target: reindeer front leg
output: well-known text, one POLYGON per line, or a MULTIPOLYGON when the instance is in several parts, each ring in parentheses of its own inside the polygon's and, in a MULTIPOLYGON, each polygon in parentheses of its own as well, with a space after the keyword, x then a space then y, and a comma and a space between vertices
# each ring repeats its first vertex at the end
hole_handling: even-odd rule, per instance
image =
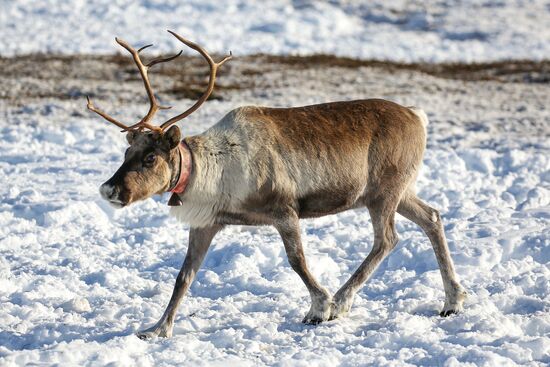
POLYGON ((224 226, 219 225, 209 226, 211 227, 199 228, 190 228, 188 250, 182 267, 176 279, 176 283, 169 303, 161 319, 153 326, 136 334, 141 339, 150 339, 156 337, 171 337, 172 335, 174 321, 179 304, 190 286, 199 268, 214 237, 224 226))
POLYGON ((311 307, 302 322, 309 324, 317 324, 324 321, 327 321, 330 315, 330 307, 332 299, 331 295, 314 279, 307 266, 303 250, 300 234, 299 220, 296 212, 291 212, 283 218, 276 221, 274 225, 282 238, 288 259, 289 263, 294 271, 297 273, 305 284, 310 294, 312 302, 311 307))

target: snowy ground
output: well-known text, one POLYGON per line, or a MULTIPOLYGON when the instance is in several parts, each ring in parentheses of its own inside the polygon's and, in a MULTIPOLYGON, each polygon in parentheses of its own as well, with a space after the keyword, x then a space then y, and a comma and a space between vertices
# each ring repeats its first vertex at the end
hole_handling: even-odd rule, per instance
MULTIPOLYGON (((423 107, 430 116, 428 147, 418 185, 421 197, 441 210, 457 271, 469 293, 464 313, 447 318, 437 316, 445 298, 436 262, 428 240, 415 225, 401 218, 397 224, 401 242, 356 298, 349 317, 312 327, 299 323, 310 305, 306 289, 288 265, 280 239, 272 228, 229 227, 219 234, 179 311, 173 338, 142 342, 132 333, 155 322, 165 307, 187 247, 188 228, 168 216, 167 195, 116 211, 100 199, 97 188, 119 166, 125 146, 123 134, 84 110, 83 94, 93 94, 97 104, 131 122, 145 110, 144 93, 130 66, 115 58, 84 58, 0 59, 0 178, 0 365, 129 365, 321 365, 518 365, 541 366, 550 364, 550 114, 548 110, 549 84, 531 82, 549 79, 547 73, 508 74, 490 69, 478 80, 453 79, 451 71, 444 78, 398 67, 345 67, 346 62, 321 62, 264 58, 233 59, 220 79, 217 97, 180 125, 186 134, 196 134, 212 124, 230 109, 243 104, 297 105, 341 99, 380 97, 423 107)), ((334 293, 369 252, 373 238, 368 212, 360 210, 303 222, 302 228, 309 265, 322 284, 334 293)), ((181 110, 192 102, 182 97, 194 91, 174 75, 176 69, 201 76, 193 66, 200 61, 187 59, 159 71, 154 80, 166 102, 181 110)))
POLYGON ((419 0, 337 0, 325 1, 303 0, 256 1, 246 0, 137 0, 71 0, 9 0, 0 2, 0 54, 8 55, 44 52, 77 54, 82 53, 112 53, 114 34, 135 43, 154 43, 166 52, 176 47, 176 42, 164 29, 171 29, 208 46, 211 51, 225 52, 230 49, 238 55, 253 53, 288 54, 324 53, 355 57, 407 61, 482 61, 508 59, 542 59, 550 56, 550 6, 546 0, 467 0, 463 1, 419 0))

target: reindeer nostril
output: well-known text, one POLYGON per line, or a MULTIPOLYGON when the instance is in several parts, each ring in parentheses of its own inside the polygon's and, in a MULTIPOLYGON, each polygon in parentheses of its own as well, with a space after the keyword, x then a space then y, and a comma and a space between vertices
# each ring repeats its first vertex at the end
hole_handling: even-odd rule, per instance
POLYGON ((101 196, 105 199, 107 200, 111 199, 115 191, 115 190, 114 186, 107 184, 102 184, 100 187, 99 191, 101 196))

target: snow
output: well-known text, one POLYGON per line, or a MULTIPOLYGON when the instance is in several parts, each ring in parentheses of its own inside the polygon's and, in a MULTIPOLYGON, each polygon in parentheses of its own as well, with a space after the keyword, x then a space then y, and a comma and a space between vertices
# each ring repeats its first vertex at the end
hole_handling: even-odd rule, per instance
POLYGON ((302 54, 323 53, 360 58, 405 61, 456 61, 475 62, 508 59, 547 59, 550 55, 550 10, 546 0, 437 1, 379 0, 371 1, 339 0, 328 1, 288 0, 273 1, 213 0, 141 0, 135 1, 119 0, 73 1, 51 0, 18 0, 0 2, 0 55, 11 55, 41 52, 74 54, 87 53, 112 53, 115 46, 112 38, 117 35, 134 44, 156 43, 157 51, 169 52, 181 46, 164 31, 170 29, 205 45, 209 50, 224 53, 231 49, 236 55, 255 53, 282 54, 302 54))
MULTIPOLYGON (((126 145, 123 134, 85 111, 83 100, 30 99, 19 105, 0 100, 0 198, 0 366, 33 364, 86 365, 276 365, 284 366, 383 365, 547 365, 550 361, 550 158, 548 141, 550 117, 545 101, 549 92, 548 85, 440 79, 412 71, 370 68, 284 69, 267 65, 263 78, 273 84, 242 91, 227 91, 226 98, 209 102, 180 126, 186 135, 203 131, 232 108, 247 103, 279 105, 302 104, 348 98, 380 96, 423 107, 430 117, 428 147, 418 184, 419 195, 441 211, 452 256, 468 295, 464 313, 444 319, 437 315, 445 300, 441 280, 430 242, 416 226, 400 217, 396 225, 401 241, 359 293, 348 317, 314 326, 299 323, 309 307, 309 295, 297 275, 289 267, 280 238, 273 228, 232 226, 219 233, 178 314, 173 338, 142 342, 133 333, 156 322, 166 306, 187 246, 188 228, 168 216, 167 194, 117 211, 100 199, 97 187, 117 169, 126 145), (346 83, 332 87, 339 81, 362 78, 370 83, 346 83)), ((356 210, 301 223, 311 271, 333 294, 368 254, 374 240, 367 210, 356 210)), ((120 85, 96 80, 89 88, 103 88, 105 94, 97 103, 110 110, 120 85)), ((145 107, 137 102, 124 104, 125 113, 135 116, 145 107)), ((239 59, 231 61, 238 70, 239 59)))
MULTIPOLYGON (((287 106, 356 98, 379 97, 422 108, 429 114, 428 147, 418 182, 419 196, 440 210, 457 272, 469 294, 463 313, 446 318, 438 317, 444 298, 441 279, 431 244, 416 225, 398 217, 399 244, 357 295, 348 317, 311 327, 300 322, 309 308, 309 295, 297 275, 290 269, 280 238, 273 228, 232 226, 218 234, 177 315, 173 338, 141 341, 133 333, 155 323, 165 309, 187 248, 188 228, 168 215, 168 194, 116 211, 99 197, 98 188, 119 166, 126 144, 122 133, 87 112, 81 96, 89 92, 100 107, 132 121, 144 111, 142 83, 125 71, 114 77, 101 61, 85 55, 75 66, 55 68, 27 60, 0 69, 0 365, 123 366, 203 365, 351 366, 355 365, 540 366, 550 365, 550 145, 549 83, 530 83, 528 78, 507 81, 505 72, 496 80, 468 81, 440 78, 409 69, 285 64, 235 57, 217 82, 229 86, 221 92, 223 99, 210 101, 180 125, 185 135, 197 134, 210 126, 231 109, 244 104, 287 106)), ((197 1, 157 0, 39 1, 0 1, 0 55, 9 56, 40 52, 56 54, 109 54, 118 49, 112 40, 116 34, 133 44, 156 43, 151 52, 172 52, 180 47, 164 29, 172 29, 218 53, 327 54, 402 61, 453 61, 466 62, 514 59, 546 60, 550 54, 550 13, 547 1, 352 1, 197 1)), ((333 295, 370 252, 374 238, 367 210, 357 210, 301 222, 306 255, 312 273, 333 295)), ((191 105, 191 101, 162 92, 163 105, 191 105)), ((168 89, 170 72, 152 80, 168 89)))

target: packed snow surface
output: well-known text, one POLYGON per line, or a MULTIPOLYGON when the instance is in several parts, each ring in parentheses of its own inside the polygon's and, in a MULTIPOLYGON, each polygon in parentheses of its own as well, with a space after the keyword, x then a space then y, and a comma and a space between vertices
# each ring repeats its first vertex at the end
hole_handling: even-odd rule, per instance
MULTIPOLYGON (((24 88, 11 103, 0 101, 0 366, 32 364, 157 366, 162 365, 382 365, 429 365, 542 366, 550 364, 550 170, 548 85, 489 81, 475 82, 441 79, 413 71, 385 69, 259 65, 263 73, 221 77, 219 82, 263 78, 259 87, 225 90, 223 100, 210 101, 181 125, 185 134, 198 134, 236 106, 251 103, 287 106, 341 99, 382 97, 425 108, 430 118, 428 146, 418 184, 419 195, 441 211, 452 256, 468 296, 463 313, 446 318, 437 316, 445 298, 436 261, 429 241, 415 225, 399 217, 396 225, 401 241, 357 295, 350 316, 313 327, 300 322, 309 307, 309 296, 304 285, 288 264, 280 238, 273 228, 232 226, 219 233, 179 310, 173 338, 141 341, 133 333, 156 322, 164 310, 187 248, 188 227, 168 216, 167 194, 117 211, 100 199, 97 187, 119 167, 126 144, 118 129, 84 110, 83 98, 64 100, 47 97, 22 101, 24 88)), ((301 222, 309 268, 333 294, 368 254, 374 240, 367 210, 357 210, 301 222)), ((82 70, 65 69, 57 88, 85 84, 103 108, 133 121, 145 108, 138 78, 122 84, 137 87, 131 94, 116 80, 102 80, 98 61, 82 64, 82 70), (73 74, 90 79, 72 79, 73 74)), ((50 75, 42 81, 14 76, 19 85, 49 90, 50 75)), ((192 101, 163 96, 179 109, 192 101)), ((231 62, 238 71, 239 59, 231 62)), ((41 62, 41 71, 50 67, 41 62)))
POLYGON ((484 61, 506 59, 541 59, 550 57, 550 6, 546 0, 430 1, 388 0, 361 1, 349 0, 317 1, 299 0, 264 1, 236 0, 139 0, 135 1, 121 0, 70 1, 52 0, 0 1, 0 56, 40 52, 73 54, 82 53, 113 52, 115 35, 137 44, 155 43, 160 51, 166 52, 181 47, 164 30, 171 29, 206 46, 209 50, 222 53, 231 50, 237 55, 256 53, 285 54, 301 54, 324 53, 350 57, 405 61, 484 61))

